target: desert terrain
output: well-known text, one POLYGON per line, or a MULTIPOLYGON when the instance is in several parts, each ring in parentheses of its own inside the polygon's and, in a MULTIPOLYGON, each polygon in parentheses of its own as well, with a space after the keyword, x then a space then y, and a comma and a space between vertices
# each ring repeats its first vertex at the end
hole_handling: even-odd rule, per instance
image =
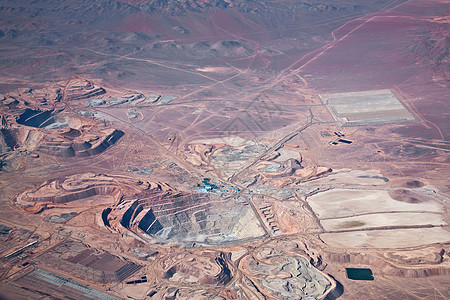
POLYGON ((450 3, 445 0, 314 1, 194 0, 167 1, 125 0, 38 1, 0 0, 0 299, 430 299, 450 299, 450 164, 449 95, 450 3))

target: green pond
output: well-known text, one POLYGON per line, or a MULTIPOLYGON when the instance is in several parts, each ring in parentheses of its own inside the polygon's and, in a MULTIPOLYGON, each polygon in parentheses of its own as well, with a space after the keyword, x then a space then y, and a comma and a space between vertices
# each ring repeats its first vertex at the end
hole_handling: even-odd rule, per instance
POLYGON ((374 280, 374 277, 372 272, 371 269, 365 268, 346 268, 347 276, 349 279, 354 280, 374 280))

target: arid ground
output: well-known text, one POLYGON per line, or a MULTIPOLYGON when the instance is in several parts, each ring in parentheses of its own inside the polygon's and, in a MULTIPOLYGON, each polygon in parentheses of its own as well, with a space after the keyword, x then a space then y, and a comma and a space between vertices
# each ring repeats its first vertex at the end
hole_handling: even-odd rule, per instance
POLYGON ((0 0, 0 298, 14 299, 450 299, 450 269, 450 146, 449 95, 450 3, 445 0, 312 1, 228 0, 133 1, 105 0, 58 1, 0 0))

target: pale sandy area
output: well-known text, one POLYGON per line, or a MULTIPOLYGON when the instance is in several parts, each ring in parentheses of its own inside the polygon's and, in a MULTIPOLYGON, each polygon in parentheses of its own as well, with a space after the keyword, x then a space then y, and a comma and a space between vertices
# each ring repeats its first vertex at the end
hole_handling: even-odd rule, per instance
POLYGON ((441 243, 450 241, 450 233, 444 229, 439 227, 433 228, 404 229, 386 230, 360 231, 355 232, 335 233, 325 233, 320 235, 320 238, 328 245, 337 247, 346 248, 399 248, 412 247, 436 243, 441 243))
POLYGON ((209 72, 218 73, 229 74, 234 72, 237 71, 233 69, 228 67, 213 67, 207 66, 209 67, 204 67, 196 68, 197 71, 204 72, 209 72))
POLYGON ((206 144, 210 145, 219 144, 224 144, 229 145, 235 147, 253 144, 255 144, 254 142, 235 136, 229 136, 225 137, 208 139, 201 139, 190 142, 190 144, 206 144))
POLYGON ((232 231, 232 235, 238 239, 242 239, 252 237, 256 237, 261 236, 265 234, 265 232, 260 225, 258 221, 255 217, 252 210, 248 209, 246 213, 237 223, 234 227, 232 231))
POLYGON ((328 231, 332 231, 350 229, 369 228, 391 226, 430 225, 446 225, 442 215, 433 213, 376 213, 378 214, 373 214, 343 218, 322 220, 321 223, 324 229, 328 231))
POLYGON ((382 190, 361 190, 339 189, 334 189, 314 195, 308 198, 308 202, 316 214, 320 219, 327 218, 345 217, 350 216, 374 212, 388 212, 411 211, 441 212, 442 208, 440 204, 431 200, 426 202, 416 203, 408 203, 395 200, 390 197, 388 191, 382 190))
POLYGON ((286 148, 282 148, 278 150, 278 152, 280 155, 273 161, 282 162, 283 162, 289 159, 297 159, 297 160, 301 159, 301 156, 299 152, 294 150, 284 149, 286 148))
POLYGON ((387 182, 383 179, 385 178, 379 171, 375 170, 362 170, 340 169, 333 169, 332 173, 326 177, 320 178, 311 182, 315 184, 331 184, 329 183, 338 184, 363 185, 385 185, 387 182))

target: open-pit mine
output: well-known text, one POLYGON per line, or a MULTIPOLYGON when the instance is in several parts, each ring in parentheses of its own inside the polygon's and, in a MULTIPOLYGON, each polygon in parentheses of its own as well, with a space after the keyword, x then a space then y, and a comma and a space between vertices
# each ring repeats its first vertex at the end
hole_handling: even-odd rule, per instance
POLYGON ((206 299, 302 299, 306 300, 363 299, 450 299, 450 131, 448 93, 450 35, 449 2, 444 0, 290 0, 282 1, 256 0, 112 0, 48 1, 0 0, 0 299, 206 299))

